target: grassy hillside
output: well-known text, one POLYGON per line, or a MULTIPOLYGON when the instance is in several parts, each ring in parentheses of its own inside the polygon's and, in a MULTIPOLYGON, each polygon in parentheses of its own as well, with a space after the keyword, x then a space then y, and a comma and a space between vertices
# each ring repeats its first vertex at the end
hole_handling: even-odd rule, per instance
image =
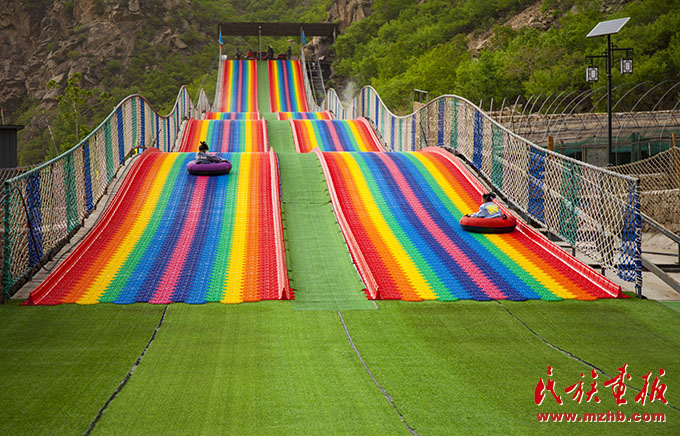
MULTIPOLYGON (((605 38, 586 39, 586 34, 600 21, 624 17, 632 18, 613 41, 617 46, 634 48, 634 74, 627 76, 614 72, 614 85, 622 82, 637 83, 648 81, 680 80, 680 0, 653 0, 614 2, 602 0, 543 0, 541 10, 557 19, 553 27, 545 31, 527 27, 516 30, 505 24, 509 18, 536 2, 525 0, 433 0, 425 2, 414 2, 403 0, 377 0, 371 16, 349 28, 337 41, 335 69, 339 75, 356 81, 360 86, 373 85, 388 105, 398 111, 408 111, 413 88, 428 90, 431 97, 453 92, 474 101, 509 98, 521 95, 547 94, 566 90, 585 89, 585 55, 599 55, 605 48, 605 38), (491 29, 494 35, 488 45, 478 53, 473 53, 468 46, 469 39, 491 29)), ((618 57, 613 67, 618 70, 618 57)), ((600 65, 603 80, 604 65, 600 65)))

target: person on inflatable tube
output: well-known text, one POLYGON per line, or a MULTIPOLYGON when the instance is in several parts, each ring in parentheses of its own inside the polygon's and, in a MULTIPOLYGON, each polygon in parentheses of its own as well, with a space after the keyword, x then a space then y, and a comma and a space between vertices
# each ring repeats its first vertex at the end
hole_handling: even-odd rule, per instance
POLYGON ((209 163, 222 162, 226 162, 227 160, 215 155, 208 154, 209 146, 205 141, 201 141, 199 145, 199 150, 196 154, 195 160, 197 164, 209 163))
POLYGON ((214 176, 228 174, 231 170, 232 166, 229 161, 219 156, 208 154, 207 152, 209 148, 205 141, 200 141, 199 150, 196 154, 195 160, 189 162, 186 167, 188 172, 193 175, 200 176, 214 176))
POLYGON ((482 197, 483 204, 480 206, 479 211, 471 215, 467 214, 464 216, 470 216, 474 218, 498 218, 503 216, 498 207, 492 200, 497 196, 493 193, 485 193, 482 197))
POLYGON ((507 233, 511 232, 515 229, 517 222, 515 218, 511 216, 507 216, 500 211, 498 205, 492 202, 496 195, 492 193, 485 193, 482 198, 483 202, 478 212, 471 215, 467 214, 460 219, 460 224, 464 231, 475 233, 507 233))

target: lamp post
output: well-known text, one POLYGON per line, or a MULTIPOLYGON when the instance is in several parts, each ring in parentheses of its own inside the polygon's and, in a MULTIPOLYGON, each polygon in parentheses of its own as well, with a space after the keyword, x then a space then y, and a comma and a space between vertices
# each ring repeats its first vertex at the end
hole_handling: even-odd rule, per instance
POLYGON ((591 63, 586 68, 586 82, 594 82, 598 80, 598 69, 594 64, 594 60, 601 58, 605 60, 605 67, 607 72, 608 112, 608 148, 607 161, 609 166, 613 165, 611 161, 612 147, 612 55, 614 51, 625 51, 625 58, 621 59, 620 64, 620 74, 632 74, 633 69, 632 62, 633 48, 617 48, 611 41, 611 35, 618 33, 623 26, 629 21, 630 17, 601 22, 596 25, 588 34, 587 38, 603 36, 607 36, 607 46, 605 51, 600 55, 590 55, 586 56, 586 61, 591 63))

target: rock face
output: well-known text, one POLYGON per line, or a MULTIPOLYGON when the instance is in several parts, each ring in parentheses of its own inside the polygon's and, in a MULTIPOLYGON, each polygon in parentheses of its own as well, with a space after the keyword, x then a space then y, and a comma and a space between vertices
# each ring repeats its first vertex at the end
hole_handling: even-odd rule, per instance
MULTIPOLYGON (((511 16, 501 24, 516 30, 524 28, 533 28, 544 31, 556 26, 560 25, 559 19, 554 15, 552 10, 542 11, 542 0, 536 0, 532 3, 527 5, 523 10, 516 14, 511 16)), ((475 54, 488 46, 494 35, 492 29, 479 35, 469 34, 468 49, 475 54)), ((619 10, 621 6, 634 0, 603 0, 600 6, 601 12, 606 15, 619 10)), ((577 7, 573 5, 572 12, 577 11, 577 7)))
POLYGON ((370 15, 373 0, 336 0, 331 6, 328 12, 328 17, 327 21, 332 22, 338 22, 340 32, 343 32, 350 25, 370 15))
POLYGON ((113 60, 123 67, 115 73, 121 74, 128 66, 141 30, 147 39, 151 33, 154 44, 163 44, 171 51, 181 53, 188 48, 177 36, 192 23, 174 21, 173 26, 148 26, 148 17, 165 18, 172 9, 186 2, 182 0, 167 0, 152 2, 141 2, 137 0, 35 0, 28 2, 21 0, 5 0, 5 6, 0 9, 0 46, 3 54, 0 58, 0 104, 4 109, 7 122, 11 122, 11 116, 26 97, 51 105, 60 91, 46 89, 46 83, 53 78, 63 87, 74 72, 82 72, 83 86, 92 87, 99 85, 106 74, 112 74, 105 67, 108 62, 113 60))
MULTIPOLYGON (((336 0, 331 5, 330 9, 328 10, 326 22, 338 23, 340 33, 344 32, 350 25, 363 19, 371 14, 371 10, 374 0, 336 0)), ((331 52, 330 46, 333 42, 331 38, 323 37, 314 37, 305 47, 305 55, 309 57, 312 55, 321 60, 329 60, 329 56, 331 52)))
MULTIPOLYGON (((508 19, 503 25, 507 26, 515 30, 528 27, 543 30, 547 30, 556 24, 559 21, 552 15, 550 11, 542 12, 541 7, 542 2, 538 1, 528 6, 524 10, 508 19)), ((468 49, 474 53, 477 53, 487 46, 495 34, 490 30, 477 36, 470 34, 468 42, 468 49)))
MULTIPOLYGON (((191 47, 179 37, 188 29, 203 29, 201 23, 191 23, 180 10, 191 6, 191 0, 30 0, 4 0, 0 13, 0 45, 2 52, 0 59, 0 103, 4 110, 6 122, 12 122, 19 107, 26 98, 40 102, 42 106, 52 106, 67 83, 68 78, 75 72, 82 73, 82 87, 99 87, 106 75, 117 74, 122 76, 128 67, 140 38, 146 38, 155 46, 164 45, 169 52, 180 54, 191 52, 191 47), (46 83, 53 79, 61 86, 57 89, 47 89, 46 83), (107 69, 107 64, 116 66, 107 69)), ((327 21, 340 23, 341 31, 370 14, 373 0, 337 0, 332 3, 327 21)), ((332 41, 314 38, 307 48, 309 55, 326 56, 332 41)))

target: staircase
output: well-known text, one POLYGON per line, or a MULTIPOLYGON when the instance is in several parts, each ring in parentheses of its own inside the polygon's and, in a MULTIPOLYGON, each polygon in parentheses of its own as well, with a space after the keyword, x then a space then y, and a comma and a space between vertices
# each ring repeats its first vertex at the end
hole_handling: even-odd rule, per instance
POLYGON ((323 72, 320 64, 318 60, 306 60, 306 66, 307 72, 309 76, 309 82, 311 86, 313 93, 314 100, 318 104, 324 100, 325 96, 325 90, 323 72))

